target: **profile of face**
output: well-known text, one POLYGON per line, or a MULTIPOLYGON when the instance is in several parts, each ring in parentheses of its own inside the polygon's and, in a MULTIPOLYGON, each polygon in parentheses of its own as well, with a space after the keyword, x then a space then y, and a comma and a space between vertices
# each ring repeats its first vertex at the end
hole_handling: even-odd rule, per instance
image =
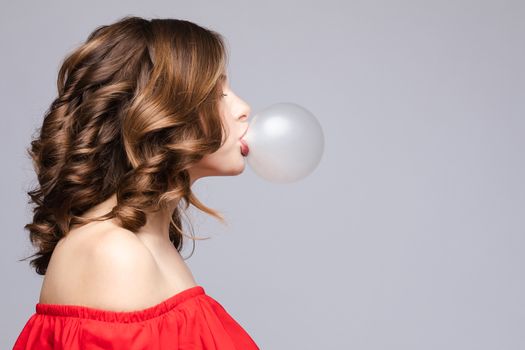
POLYGON ((222 147, 212 154, 205 155, 202 159, 189 169, 190 178, 192 183, 199 178, 207 176, 229 176, 238 175, 244 171, 245 167, 245 159, 241 152, 241 144, 240 140, 247 130, 249 122, 248 118, 251 112, 251 108, 245 101, 235 94, 230 85, 227 76, 223 83, 223 94, 219 102, 221 116, 228 131, 227 138, 222 147))

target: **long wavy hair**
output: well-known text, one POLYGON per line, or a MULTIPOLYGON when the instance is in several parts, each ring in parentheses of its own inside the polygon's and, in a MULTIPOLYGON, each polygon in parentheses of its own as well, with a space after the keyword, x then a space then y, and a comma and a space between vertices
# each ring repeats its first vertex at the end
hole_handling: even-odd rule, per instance
POLYGON ((177 19, 146 19, 127 15, 114 23, 96 28, 81 45, 66 56, 59 70, 57 82, 58 94, 45 113, 42 126, 37 129, 37 137, 32 136, 31 146, 27 150, 38 178, 38 185, 29 191, 30 203, 34 203, 32 222, 23 227, 29 231, 30 241, 37 250, 34 254, 21 260, 32 258, 30 264, 40 276, 45 274, 52 253, 59 240, 68 234, 72 226, 115 218, 123 228, 135 232, 146 223, 146 213, 166 209, 172 200, 178 203, 172 215, 169 230, 169 239, 179 252, 183 248, 183 236, 181 215, 191 204, 225 223, 223 216, 199 201, 192 192, 188 169, 205 155, 213 153, 223 145, 227 131, 221 117, 218 103, 228 59, 226 41, 221 34, 188 21, 177 19), (89 209, 115 194, 118 203, 108 214, 90 219, 80 216, 89 209))

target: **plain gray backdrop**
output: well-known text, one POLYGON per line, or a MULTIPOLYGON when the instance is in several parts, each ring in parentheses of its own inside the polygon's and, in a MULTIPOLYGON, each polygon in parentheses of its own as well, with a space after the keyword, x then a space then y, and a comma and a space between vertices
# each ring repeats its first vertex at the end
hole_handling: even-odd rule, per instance
MULTIPOLYGON (((186 19, 224 34, 230 49, 229 71, 232 88, 252 106, 252 114, 276 102, 296 102, 315 114, 323 127, 326 151, 317 169, 309 177, 288 185, 270 183, 258 177, 248 166, 241 176, 202 178, 195 183, 194 190, 204 203, 222 212, 229 223, 228 228, 195 209, 189 213, 197 236, 213 238, 196 242, 196 253, 187 261, 198 283, 227 309, 263 349, 462 349, 525 349, 525 185, 524 142, 525 122, 525 3, 521 1, 284 1, 225 1, 3 1, 1 13, 1 171, 2 267, 0 349, 10 348, 29 317, 34 313, 42 280, 26 263, 17 261, 33 252, 23 226, 32 219, 26 191, 37 181, 25 151, 46 110, 56 94, 56 80, 60 62, 68 52, 79 46, 97 26, 113 22, 127 15, 186 19)), ((192 245, 188 240, 182 256, 189 256, 192 245)))

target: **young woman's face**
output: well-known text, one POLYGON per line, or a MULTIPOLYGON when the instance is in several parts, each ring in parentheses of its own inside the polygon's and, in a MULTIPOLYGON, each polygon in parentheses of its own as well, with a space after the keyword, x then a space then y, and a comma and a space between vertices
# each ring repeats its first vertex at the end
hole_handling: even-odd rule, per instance
POLYGON ((223 95, 219 100, 221 115, 228 132, 227 138, 222 147, 212 154, 206 155, 189 170, 192 184, 198 178, 209 176, 219 176, 238 175, 243 172, 245 165, 245 161, 244 157, 241 153, 241 144, 240 139, 245 133, 248 127, 248 118, 251 112, 250 106, 242 99, 233 92, 229 84, 229 79, 225 77, 223 85, 223 95))

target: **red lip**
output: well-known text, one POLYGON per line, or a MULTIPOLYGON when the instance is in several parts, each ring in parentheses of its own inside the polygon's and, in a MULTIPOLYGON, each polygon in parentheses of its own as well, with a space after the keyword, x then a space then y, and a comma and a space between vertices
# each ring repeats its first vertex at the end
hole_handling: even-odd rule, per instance
POLYGON ((249 153, 249 148, 245 141, 241 139, 240 141, 241 143, 241 154, 246 157, 249 153))
POLYGON ((249 128, 248 126, 242 135, 241 135, 239 139, 241 144, 241 154, 246 157, 247 156, 249 152, 249 148, 248 145, 245 140, 242 139, 246 134, 249 128))

